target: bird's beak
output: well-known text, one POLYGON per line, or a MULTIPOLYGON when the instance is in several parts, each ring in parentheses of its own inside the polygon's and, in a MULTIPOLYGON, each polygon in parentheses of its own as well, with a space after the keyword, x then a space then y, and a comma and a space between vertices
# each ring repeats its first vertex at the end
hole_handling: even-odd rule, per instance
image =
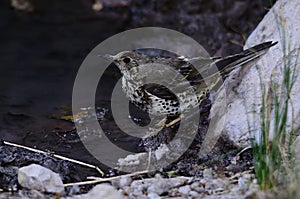
POLYGON ((99 55, 97 56, 105 59, 105 60, 110 61, 114 61, 115 56, 109 54, 105 54, 103 55, 99 55))

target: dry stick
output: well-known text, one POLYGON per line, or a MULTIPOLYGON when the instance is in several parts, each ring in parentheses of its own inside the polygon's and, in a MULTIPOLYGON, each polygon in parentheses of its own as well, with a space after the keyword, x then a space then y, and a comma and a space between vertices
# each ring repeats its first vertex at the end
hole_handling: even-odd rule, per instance
POLYGON ((179 117, 175 119, 169 123, 165 125, 167 128, 175 124, 181 120, 183 118, 179 116, 179 117))
MULTIPOLYGON (((84 185, 93 184, 97 183, 110 181, 116 179, 126 176, 132 177, 137 175, 149 173, 148 169, 144 171, 141 171, 129 174, 107 178, 97 178, 96 180, 86 181, 81 182, 64 184, 65 187, 69 186, 80 185, 84 185)), ((53 157, 54 157, 65 160, 75 163, 92 168, 96 169, 103 177, 104 173, 99 167, 76 160, 72 159, 62 156, 54 154, 53 153, 53 157)), ((5 141, 3 141, 4 144, 10 146, 21 148, 31 151, 47 155, 50 153, 40 150, 36 149, 21 145, 5 141)), ((1 192, 1 188, 0 190, 1 192)))
POLYGON ((64 184, 65 187, 70 186, 71 186, 78 185, 76 186, 85 185, 94 184, 102 182, 105 182, 113 180, 118 179, 125 176, 128 177, 136 176, 137 175, 149 173, 149 171, 147 170, 143 171, 141 171, 133 173, 123 175, 119 176, 116 176, 108 178, 100 178, 96 180, 85 181, 81 182, 73 183, 64 184))
POLYGON ((230 177, 229 176, 229 180, 235 180, 233 179, 238 178, 245 174, 249 174, 254 172, 253 171, 254 167, 250 167, 250 170, 248 170, 241 172, 237 173, 234 175, 230 177))
POLYGON ((175 124, 180 121, 184 118, 187 120, 189 120, 195 116, 195 115, 200 114, 200 110, 197 110, 197 111, 186 117, 184 114, 181 114, 180 116, 164 126, 168 127, 167 128, 175 124))
POLYGON ((239 156, 241 156, 239 155, 246 151, 253 148, 251 147, 253 146, 248 146, 243 149, 237 154, 236 153, 236 157, 239 156))
MULTIPOLYGON (((51 156, 64 160, 78 164, 84 166, 89 167, 95 169, 103 176, 104 176, 104 172, 97 166, 86 163, 76 160, 59 155, 53 154, 51 154, 51 156)), ((36 149, 21 145, 5 141, 3 141, 4 144, 9 146, 18 147, 16 148, 21 148, 38 153, 45 154, 45 155, 49 155, 49 153, 41 150, 36 149)))

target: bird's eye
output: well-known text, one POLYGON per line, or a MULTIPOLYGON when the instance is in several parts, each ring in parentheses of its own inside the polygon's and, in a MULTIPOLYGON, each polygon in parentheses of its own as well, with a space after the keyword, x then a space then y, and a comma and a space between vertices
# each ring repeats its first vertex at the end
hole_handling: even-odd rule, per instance
POLYGON ((123 60, 124 63, 127 64, 131 62, 131 59, 127 57, 126 56, 123 60))

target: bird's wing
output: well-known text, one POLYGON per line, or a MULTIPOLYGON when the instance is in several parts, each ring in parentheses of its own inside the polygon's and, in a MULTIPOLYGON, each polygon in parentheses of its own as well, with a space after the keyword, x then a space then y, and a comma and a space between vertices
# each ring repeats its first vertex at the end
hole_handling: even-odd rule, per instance
POLYGON ((267 52, 269 48, 277 44, 277 42, 265 42, 234 55, 223 58, 207 58, 199 57, 187 59, 185 58, 181 59, 167 58, 153 58, 152 62, 156 63, 165 64, 175 68, 179 73, 173 77, 172 81, 166 82, 166 86, 155 84, 147 84, 143 86, 147 92, 160 98, 173 100, 177 100, 176 95, 171 91, 175 90, 177 94, 184 93, 191 85, 196 92, 206 92, 217 84, 222 78, 226 78, 231 71, 238 67, 242 65, 250 62, 258 58, 267 52))
POLYGON ((224 79, 236 68, 242 65, 250 63, 256 60, 266 53, 269 48, 279 43, 270 41, 269 42, 265 42, 245 50, 240 53, 222 58, 220 57, 212 58, 208 59, 198 58, 193 58, 189 60, 195 66, 200 66, 196 68, 199 72, 198 75, 194 72, 191 78, 191 85, 201 85, 205 84, 200 82, 205 82, 206 84, 210 84, 217 83, 220 79, 220 77, 224 79))
POLYGON ((177 98, 176 95, 172 92, 166 87, 158 84, 146 84, 142 86, 142 90, 146 91, 147 92, 146 95, 153 95, 159 98, 169 100, 175 100, 176 102, 177 98))
POLYGON ((164 80, 164 77, 161 77, 163 82, 164 82, 164 86, 156 84, 147 84, 142 87, 142 91, 144 89, 150 94, 156 96, 160 98, 171 100, 177 100, 177 96, 173 93, 180 94, 185 92, 191 88, 197 91, 207 87, 205 84, 202 77, 203 73, 207 72, 210 67, 210 65, 214 62, 215 58, 192 58, 193 65, 189 61, 191 60, 183 59, 171 58, 157 57, 153 57, 152 60, 153 63, 157 63, 169 66, 173 68, 177 71, 176 75, 171 78, 165 78, 169 81, 164 80), (196 68, 193 64, 197 64, 197 70, 196 68))
POLYGON ((237 67, 251 62, 256 60, 268 51, 269 48, 277 44, 279 42, 275 42, 269 41, 270 42, 265 42, 255 46, 243 51, 240 53, 223 58, 216 61, 216 65, 221 74, 224 78, 233 70, 237 67))

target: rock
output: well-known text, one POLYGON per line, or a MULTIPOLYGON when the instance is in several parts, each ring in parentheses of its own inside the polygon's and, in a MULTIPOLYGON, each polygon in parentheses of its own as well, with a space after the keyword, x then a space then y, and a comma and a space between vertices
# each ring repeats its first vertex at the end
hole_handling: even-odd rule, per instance
POLYGON ((109 199, 124 199, 128 197, 123 196, 117 189, 112 186, 108 184, 100 184, 96 186, 91 190, 91 191, 86 194, 80 196, 78 199, 98 199, 102 198, 109 199))
POLYGON ((136 153, 138 154, 130 155, 129 155, 124 158, 122 158, 118 159, 118 167, 117 169, 122 171, 130 173, 133 172, 146 170, 148 165, 148 153, 136 153))
POLYGON ((295 155, 295 163, 294 161, 295 171, 296 171, 298 176, 300 176, 300 137, 298 136, 294 142, 291 147, 295 155))
MULTIPOLYGON (((247 48, 265 41, 278 41, 279 43, 271 48, 256 64, 250 67, 244 67, 236 73, 232 75, 235 79, 229 77, 227 82, 222 90, 226 89, 227 93, 226 100, 227 107, 224 114, 221 115, 219 121, 213 125, 217 126, 213 134, 217 135, 221 132, 238 146, 242 146, 249 143, 251 138, 250 133, 258 138, 261 127, 261 123, 260 116, 262 100, 262 92, 261 83, 266 86, 266 91, 268 92, 272 81, 278 83, 278 88, 282 88, 283 66, 283 45, 290 46, 289 52, 290 58, 287 58, 292 62, 291 66, 294 66, 299 49, 300 41, 300 14, 299 16, 300 5, 298 1, 278 0, 249 37, 246 43, 247 48), (281 34, 285 30, 285 35, 281 34)), ((300 126, 300 80, 299 76, 296 80, 290 95, 292 103, 289 104, 289 111, 287 123, 287 132, 291 131, 291 127, 298 130, 300 126), (291 110, 294 110, 293 115, 291 110)), ((217 100, 212 106, 211 115, 218 115, 220 106, 217 100)), ((272 131, 274 120, 271 114, 270 134, 275 131, 272 131)), ((296 74, 299 74, 300 66, 298 59, 296 74)))
POLYGON ((163 158, 166 154, 170 152, 170 151, 167 145, 165 144, 161 144, 157 149, 156 151, 155 149, 155 155, 157 161, 158 159, 158 161, 162 159, 160 158, 163 158))
POLYGON ((167 178, 163 178, 159 175, 156 175, 156 177, 142 180, 137 180, 132 182, 131 185, 131 192, 133 196, 142 196, 144 192, 150 193, 154 193, 158 195, 160 195, 164 193, 166 193, 172 188, 180 186, 187 182, 190 178, 186 177, 167 178))
POLYGON ((201 196, 198 192, 194 191, 190 191, 189 193, 189 197, 190 196, 193 198, 201 198, 201 196))
POLYGON ((246 174, 244 175, 240 177, 239 177, 238 181, 239 191, 243 194, 247 191, 248 191, 251 181, 251 176, 250 174, 246 174))
POLYGON ((246 199, 272 199, 277 198, 276 195, 270 192, 265 191, 265 192, 259 190, 255 190, 257 191, 254 191, 247 193, 245 197, 243 198, 246 199))
POLYGON ((36 164, 31 164, 31 165, 20 168, 18 172, 18 183, 23 187, 30 189, 32 189, 44 192, 53 193, 64 194, 64 186, 62 181, 59 175, 48 169, 36 164))
POLYGON ((196 181, 197 182, 195 182, 191 184, 191 189, 192 189, 199 193, 204 193, 205 191, 205 190, 203 186, 204 184, 201 183, 196 181))
POLYGON ((125 187, 130 185, 132 181, 132 178, 129 176, 121 176, 121 177, 117 179, 112 181, 112 184, 114 187, 121 188, 125 187))
POLYGON ((212 179, 213 177, 213 173, 211 168, 207 169, 204 169, 203 172, 203 177, 207 179, 212 179))
POLYGON ((149 199, 161 199, 161 198, 158 194, 154 193, 150 193, 147 195, 149 199))
POLYGON ((211 191, 213 193, 222 192, 220 191, 226 190, 229 185, 229 182, 224 179, 218 178, 216 179, 212 179, 207 181, 205 185, 205 190, 209 192, 211 191))
POLYGON ((191 190, 190 186, 188 185, 184 185, 186 186, 179 187, 178 192, 184 195, 188 195, 191 190))
MULTIPOLYGON (((28 199, 30 198, 25 198, 21 196, 18 196, 16 193, 14 194, 6 192, 2 193, 1 191, 0 195, 0 199, 28 199)), ((43 199, 42 197, 41 199, 43 199)))

